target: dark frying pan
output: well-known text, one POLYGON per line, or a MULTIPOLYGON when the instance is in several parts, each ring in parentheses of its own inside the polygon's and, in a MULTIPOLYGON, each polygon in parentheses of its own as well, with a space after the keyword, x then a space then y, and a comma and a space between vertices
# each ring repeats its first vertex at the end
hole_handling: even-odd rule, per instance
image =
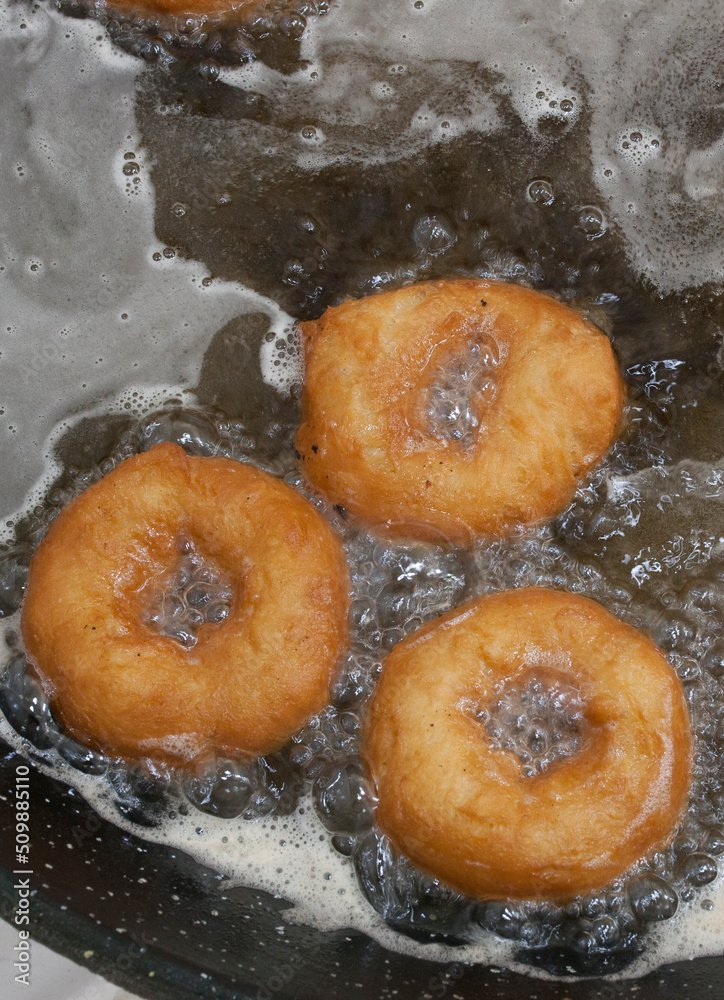
MULTIPOLYGON (((504 970, 415 960, 387 951, 357 931, 325 933, 291 925, 282 937, 276 931, 285 902, 246 888, 225 889, 224 879, 178 852, 172 852, 125 833, 101 819, 66 786, 34 773, 32 839, 35 877, 31 912, 33 937, 135 993, 152 998, 242 1000, 272 996, 285 1000, 342 1000, 351 994, 367 998, 478 997, 488 995, 506 1000, 589 1000, 629 996, 652 1000, 682 997, 692 1000, 711 997, 721 965, 719 958, 700 959, 657 970, 643 979, 609 982, 599 977, 562 982, 536 980, 504 970)), ((3 802, 2 817, 2 913, 10 920, 16 901, 13 874, 13 815, 3 802)), ((3 788, 13 783, 18 756, 7 751, 2 760, 3 788)))
MULTIPOLYGON (((691 287, 680 277, 661 295, 629 252, 631 233, 602 202, 592 172, 586 113, 571 119, 554 107, 530 130, 496 66, 449 59, 444 73, 423 61, 405 70, 439 75, 431 96, 441 99, 446 78, 448 110, 463 100, 472 75, 499 117, 495 130, 461 129, 445 142, 409 142, 392 156, 400 124, 418 96, 401 84, 398 108, 357 122, 342 114, 311 122, 309 106, 271 101, 250 84, 240 87, 183 59, 167 60, 162 45, 145 52, 152 64, 134 64, 136 134, 128 139, 129 158, 118 161, 132 198, 135 176, 145 170, 155 189, 153 222, 159 260, 200 261, 199 279, 244 283, 298 318, 314 318, 330 303, 408 278, 473 273, 524 279, 605 312, 623 368, 631 373, 654 358, 676 358, 682 373, 660 435, 666 460, 719 458, 717 431, 724 413, 719 386, 720 310, 711 282, 691 287), (264 131, 315 140, 321 133, 349 154, 323 161, 289 155, 249 138, 264 131), (372 148, 387 150, 387 156, 367 157, 372 148)), ((33 889, 29 926, 34 937, 127 988, 147 997, 289 998, 394 997, 526 998, 709 997, 718 990, 722 958, 705 958, 666 967, 637 980, 607 978, 617 964, 581 966, 569 953, 520 952, 521 962, 567 975, 555 981, 451 961, 443 965, 390 952, 353 929, 326 933, 294 924, 277 933, 286 902, 256 890, 235 886, 182 853, 145 841, 141 816, 136 837, 99 818, 73 789, 31 768, 33 889)), ((97 346, 111 351, 111 373, 63 402, 68 383, 65 354, 49 340, 20 374, 12 365, 0 373, 8 413, 21 396, 54 397, 55 419, 73 418, 52 442, 60 464, 84 468, 103 460, 129 419, 95 406, 127 385, 133 344, 154 354, 157 381, 191 385, 199 402, 240 418, 250 427, 274 414, 280 433, 266 445, 269 459, 287 447, 298 415, 295 398, 283 398, 259 377, 257 356, 270 324, 265 314, 245 307, 243 316, 218 308, 193 343, 182 331, 169 349, 168 330, 98 331, 97 346), (158 340, 168 353, 190 356, 163 361, 158 340)), ((87 252, 75 243, 83 187, 51 167, 45 176, 12 189, 16 213, 27 218, 42 258, 44 220, 36 201, 47 207, 47 184, 56 184, 54 231, 64 228, 68 257, 87 252)), ((24 107, 22 89, 42 64, 44 53, 62 44, 63 18, 52 14, 52 29, 32 31, 33 12, 27 12, 31 41, 25 42, 16 19, 5 43, 4 88, 9 107, 24 107)), ((48 421, 19 428, 23 447, 4 443, 3 512, 9 517, 37 476, 48 421)), ((677 102, 646 107, 663 131, 672 120, 685 116, 696 148, 708 148, 720 131, 720 104, 713 99, 697 119, 685 91, 677 102)), ((0 801, 2 916, 11 921, 17 901, 13 798, 0 801)), ((263 57, 281 78, 302 68, 298 41, 287 35, 279 45, 265 37, 263 57)), ((22 756, 2 742, 2 789, 12 788, 18 763, 34 760, 32 739, 22 756)), ((108 286, 118 303, 139 278, 121 258, 108 286)), ((93 157, 93 120, 76 119, 77 143, 93 157)), ((390 70, 384 59, 366 51, 370 77, 390 70)), ((24 263, 33 275, 56 264, 25 254, 24 263)), ((703 255, 713 238, 710 225, 691 253, 703 255)), ((33 134, 31 112, 12 135, 33 134)), ((89 349, 93 338, 75 346, 71 336, 67 353, 89 349)), ((0 336, 17 334, 15 311, 0 336)), ((47 286, 38 286, 34 297, 46 307, 47 286)), ((22 179, 28 171, 22 162, 11 166, 22 179)), ((98 295, 84 309, 105 306, 98 295)), ((352 64, 349 46, 338 50, 352 64)))

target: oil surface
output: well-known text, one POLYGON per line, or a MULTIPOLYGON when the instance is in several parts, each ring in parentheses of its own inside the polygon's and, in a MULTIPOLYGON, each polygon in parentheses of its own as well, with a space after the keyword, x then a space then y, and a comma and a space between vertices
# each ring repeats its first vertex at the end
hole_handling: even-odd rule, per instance
MULTIPOLYGON (((486 5, 484 26, 479 3, 397 3, 374 13, 360 0, 346 0, 306 29, 297 61, 223 69, 214 85, 185 63, 146 66, 115 48, 97 27, 6 2, 0 9, 0 97, 10 125, 0 166, 3 216, 0 455, 6 474, 0 487, 7 543, 0 570, 0 600, 8 621, 3 734, 17 746, 31 747, 117 824, 187 850, 234 879, 282 894, 296 903, 288 917, 326 928, 357 926, 393 948, 427 956, 515 964, 517 950, 562 942, 584 970, 591 955, 631 976, 672 958, 722 951, 724 909, 717 858, 724 850, 724 695, 724 462, 722 458, 722 119, 718 5, 700 2, 675 10, 640 4, 486 5), (612 454, 556 522, 505 542, 477 545, 472 552, 384 544, 340 522, 352 568, 354 645, 329 707, 278 756, 253 763, 211 760, 183 781, 163 773, 137 776, 66 738, 48 715, 47 695, 24 672, 15 619, 29 557, 58 507, 125 457, 159 440, 177 440, 192 452, 252 460, 303 489, 292 447, 301 372, 291 320, 318 316, 328 303, 418 279, 462 274, 498 277, 545 289, 580 307, 611 336, 630 389, 628 424, 612 454), (698 740, 692 804, 673 845, 608 890, 565 909, 497 904, 477 907, 414 871, 374 829, 374 803, 359 756, 360 720, 386 650, 423 622, 476 594, 537 583, 587 594, 655 637, 683 679, 698 740)), ((443 433, 472 430, 468 366, 440 374, 441 403, 431 414, 443 433)), ((567 715, 547 719, 558 749, 577 738, 574 697, 567 715)), ((548 748, 523 725, 534 766, 546 766, 548 748)))

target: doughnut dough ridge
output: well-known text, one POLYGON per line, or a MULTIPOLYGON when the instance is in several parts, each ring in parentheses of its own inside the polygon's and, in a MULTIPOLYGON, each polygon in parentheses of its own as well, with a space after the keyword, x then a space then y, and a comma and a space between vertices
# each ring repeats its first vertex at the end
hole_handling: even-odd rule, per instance
POLYGON ((367 751, 379 798, 377 822, 393 843, 424 871, 479 899, 547 899, 563 901, 604 887, 640 859, 670 842, 688 800, 692 762, 692 742, 687 705, 678 677, 651 640, 588 598, 540 588, 495 593, 471 602, 430 623, 395 647, 386 659, 367 725, 367 751), (492 749, 482 723, 475 719, 471 707, 489 705, 506 679, 522 680, 541 667, 557 670, 580 686, 588 735, 579 753, 558 761, 535 777, 522 777, 520 760, 510 751, 492 749))
POLYGON ((341 543, 318 511, 292 488, 259 469, 230 459, 189 457, 178 445, 163 443, 127 460, 68 504, 59 514, 32 558, 22 617, 22 631, 27 653, 50 687, 53 708, 72 736, 128 758, 157 757, 172 762, 212 749, 229 754, 260 754, 276 748, 328 701, 330 682, 347 641, 348 573, 341 543), (144 623, 145 589, 154 578, 174 568, 180 535, 192 540, 201 556, 211 559, 235 586, 230 613, 222 623, 200 625, 195 646, 189 649, 144 623))
POLYGON ((393 535, 407 534, 465 544, 475 535, 502 535, 518 524, 535 523, 554 516, 570 502, 578 479, 598 463, 617 434, 624 397, 620 373, 609 340, 575 311, 548 296, 517 285, 479 280, 454 280, 418 284, 330 307, 318 320, 300 323, 306 366, 301 425, 295 442, 307 480, 335 503, 393 535), (457 442, 433 436, 426 428, 421 397, 436 365, 479 334, 494 339, 501 359, 495 371, 496 396, 483 416, 484 425, 473 448, 463 450, 457 442))

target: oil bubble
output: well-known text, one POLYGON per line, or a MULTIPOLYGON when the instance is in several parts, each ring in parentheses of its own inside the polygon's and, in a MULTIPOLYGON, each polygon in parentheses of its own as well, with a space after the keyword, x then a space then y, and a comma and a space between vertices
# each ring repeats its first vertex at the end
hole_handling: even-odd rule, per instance
POLYGON ((538 178, 530 182, 527 189, 527 194, 530 201, 536 204, 547 206, 552 205, 555 199, 553 188, 550 182, 543 178, 538 178))
POLYGON ((590 205, 586 205, 579 210, 577 222, 578 228, 590 239, 598 238, 606 232, 606 225, 603 214, 596 206, 590 205))
POLYGON ((451 224, 445 216, 440 214, 423 215, 416 220, 413 229, 413 241, 420 252, 435 256, 443 253, 452 247, 457 240, 451 224))

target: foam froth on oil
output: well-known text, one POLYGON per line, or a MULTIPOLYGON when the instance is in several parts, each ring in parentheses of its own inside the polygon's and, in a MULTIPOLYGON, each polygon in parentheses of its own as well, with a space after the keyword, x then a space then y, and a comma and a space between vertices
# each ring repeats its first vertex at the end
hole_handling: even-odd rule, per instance
POLYGON ((49 437, 68 415, 114 397, 130 385, 167 383, 184 387, 193 383, 211 335, 228 320, 243 313, 266 312, 270 327, 284 336, 292 322, 273 302, 238 284, 211 281, 204 265, 182 259, 176 247, 159 245, 154 230, 154 189, 134 115, 133 103, 139 63, 104 40, 96 23, 67 19, 41 5, 31 10, 20 4, 3 3, 0 7, 0 103, 7 126, 3 135, 0 198, 4 229, 0 249, 0 292, 3 301, 2 358, 4 373, 3 411, 0 423, 0 462, 14 474, 3 477, 1 503, 5 517, 17 509, 40 478, 51 479, 49 437), (36 395, 27 389, 28 373, 44 390, 36 395), (79 140, 79 123, 88 123, 79 140))
MULTIPOLYGON (((303 67, 290 77, 256 64, 222 70, 224 82, 264 96, 280 109, 293 105, 309 124, 286 146, 302 170, 342 162, 395 160, 467 132, 496 136, 514 127, 505 111, 509 105, 529 134, 555 142, 577 128, 588 132, 591 178, 601 202, 594 206, 625 235, 628 258, 637 271, 666 292, 719 279, 724 261, 724 215, 722 211, 721 58, 717 41, 724 25, 721 7, 713 0, 696 0, 664 9, 649 0, 603 4, 565 4, 526 6, 501 2, 482 5, 475 0, 462 0, 454 4, 391 5, 370 18, 368 0, 346 0, 309 25, 302 42, 303 67)), ((278 142, 282 131, 268 124, 258 131, 261 143, 278 142)))
POLYGON ((297 388, 301 387, 304 377, 304 363, 298 334, 291 322, 281 329, 272 329, 267 334, 261 346, 260 358, 261 374, 264 381, 283 395, 287 395, 297 388))

